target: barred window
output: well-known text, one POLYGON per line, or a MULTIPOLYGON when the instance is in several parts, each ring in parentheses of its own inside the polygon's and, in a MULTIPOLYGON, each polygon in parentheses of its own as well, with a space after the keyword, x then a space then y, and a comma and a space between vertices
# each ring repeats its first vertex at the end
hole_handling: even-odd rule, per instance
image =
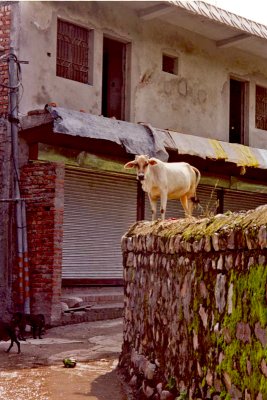
POLYGON ((88 83, 92 84, 91 79, 90 67, 89 63, 90 53, 91 31, 68 22, 58 19, 57 34, 57 70, 56 72, 57 76, 76 81, 84 83, 88 83))
POLYGON ((256 128, 264 130, 267 130, 267 88, 256 86, 256 111, 255 120, 256 128))

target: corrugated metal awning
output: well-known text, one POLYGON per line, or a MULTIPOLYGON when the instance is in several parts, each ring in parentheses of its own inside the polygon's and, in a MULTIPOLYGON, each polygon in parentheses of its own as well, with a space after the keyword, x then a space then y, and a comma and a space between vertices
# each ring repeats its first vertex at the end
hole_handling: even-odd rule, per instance
POLYGON ((93 139, 99 139, 114 142, 124 147, 126 152, 132 154, 147 154, 151 157, 156 157, 167 162, 168 156, 166 149, 170 143, 168 143, 169 135, 158 134, 154 128, 148 124, 143 123, 137 124, 96 115, 71 110, 60 107, 52 107, 48 106, 46 108, 54 119, 53 126, 53 132, 93 139))
POLYGON ((213 139, 184 134, 176 132, 168 131, 175 145, 171 150, 177 150, 179 154, 194 155, 204 159, 217 160, 222 160, 236 164, 237 166, 252 167, 263 169, 267 169, 267 150, 263 149, 254 148, 234 143, 230 143, 213 139))
POLYGON ((147 154, 151 157, 156 157, 164 161, 168 161, 168 150, 176 151, 182 155, 191 155, 210 160, 223 160, 241 167, 252 167, 265 170, 267 167, 267 150, 263 149, 255 148, 234 143, 230 143, 209 138, 186 134, 174 131, 155 128, 148 124, 142 123, 137 124, 104 117, 82 112, 75 111, 59 107, 46 107, 53 119, 52 128, 54 134, 62 134, 91 139, 95 139, 109 141, 116 143, 124 148, 125 152, 133 155, 138 154, 147 154))

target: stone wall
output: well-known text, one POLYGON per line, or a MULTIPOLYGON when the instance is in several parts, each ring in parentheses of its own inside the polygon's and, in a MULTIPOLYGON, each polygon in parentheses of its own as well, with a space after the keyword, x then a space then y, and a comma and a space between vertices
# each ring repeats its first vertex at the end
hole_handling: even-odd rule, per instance
POLYGON ((134 224, 122 239, 125 287, 124 339, 120 362, 128 380, 134 389, 136 399, 235 399, 258 400, 267 398, 267 309, 266 305, 267 271, 266 265, 267 247, 266 227, 267 221, 267 206, 261 206, 255 210, 244 213, 218 215, 214 217, 190 221, 186 219, 149 222, 142 221, 134 224))
MULTIPOLYGON (((26 164, 21 170, 21 196, 27 199, 26 204, 29 260, 30 290, 31 313, 44 313, 48 324, 52 324, 60 319, 61 315, 61 276, 62 254, 63 224, 64 198, 64 165, 56 163, 44 163, 39 162, 26 164)), ((16 287, 18 280, 18 271, 14 271, 13 277, 14 281, 14 297, 18 294, 16 287)))

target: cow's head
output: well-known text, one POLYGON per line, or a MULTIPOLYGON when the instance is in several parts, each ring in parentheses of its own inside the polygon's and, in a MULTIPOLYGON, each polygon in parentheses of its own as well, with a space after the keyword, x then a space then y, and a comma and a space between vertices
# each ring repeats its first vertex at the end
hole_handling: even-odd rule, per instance
POLYGON ((158 163, 156 159, 150 159, 148 155, 136 155, 134 161, 131 161, 124 165, 124 167, 125 169, 136 168, 137 174, 137 178, 139 181, 143 181, 147 172, 148 168, 150 165, 152 166, 158 163))

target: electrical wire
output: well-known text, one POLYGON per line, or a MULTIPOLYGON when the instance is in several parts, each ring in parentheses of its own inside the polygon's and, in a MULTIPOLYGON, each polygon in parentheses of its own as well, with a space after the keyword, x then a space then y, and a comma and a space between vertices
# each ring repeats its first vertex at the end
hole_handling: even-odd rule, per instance
POLYGON ((9 94, 13 92, 18 92, 19 96, 19 98, 17 102, 15 108, 11 109, 9 113, 1 113, 1 117, 3 117, 10 120, 13 113, 16 108, 18 109, 18 107, 22 99, 24 93, 24 89, 21 78, 21 69, 20 62, 15 54, 9 53, 7 54, 3 54, 0 58, 0 63, 4 62, 9 64, 10 60, 13 59, 17 67, 17 78, 18 84, 14 86, 7 85, 3 83, 0 80, 0 87, 7 89, 9 94), (19 95, 20 88, 22 89, 22 93, 20 94, 19 95))
POLYGON ((22 84, 21 79, 21 69, 20 64, 18 60, 16 55, 10 53, 0 56, 0 62, 2 61, 8 63, 12 57, 17 66, 17 74, 18 84, 15 86, 10 86, 0 82, 0 86, 7 89, 11 90, 17 90, 21 85, 22 84))
MULTIPOLYGON (((13 60, 17 68, 16 74, 18 83, 17 84, 13 86, 7 85, 1 82, 0 83, 0 87, 5 88, 3 89, 8 89, 9 99, 9 108, 10 110, 7 115, 7 119, 11 122, 19 123, 19 120, 16 118, 14 118, 13 114, 16 109, 18 110, 18 107, 23 95, 24 91, 24 89, 21 80, 21 70, 20 63, 16 55, 12 53, 8 53, 1 56, 0 57, 0 63, 8 63, 9 76, 11 75, 10 66, 10 61, 13 60), (22 87, 22 92, 19 99, 17 97, 17 100, 15 105, 12 110, 11 108, 11 98, 10 94, 13 93, 18 93, 19 95, 19 88, 22 87)), ((20 187, 20 181, 18 168, 15 161, 14 156, 14 148, 12 151, 12 158, 15 175, 15 181, 17 182, 19 189, 20 187)))

